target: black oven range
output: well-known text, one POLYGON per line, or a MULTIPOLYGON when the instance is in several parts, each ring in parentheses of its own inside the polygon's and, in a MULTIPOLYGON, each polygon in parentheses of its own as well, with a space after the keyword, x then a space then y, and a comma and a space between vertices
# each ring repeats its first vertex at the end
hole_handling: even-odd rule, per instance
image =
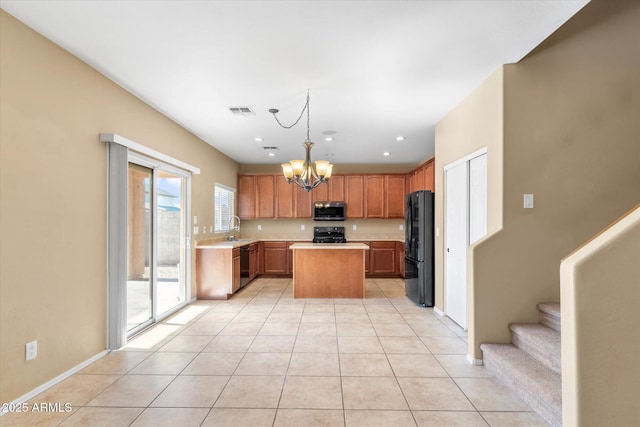
POLYGON ((314 227, 314 232, 313 243, 346 243, 347 241, 345 237, 345 227, 314 227))

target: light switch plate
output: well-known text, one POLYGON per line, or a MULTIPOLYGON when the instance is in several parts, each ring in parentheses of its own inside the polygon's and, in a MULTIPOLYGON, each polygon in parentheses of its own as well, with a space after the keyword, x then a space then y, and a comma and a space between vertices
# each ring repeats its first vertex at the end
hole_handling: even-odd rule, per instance
POLYGON ((534 195, 532 194, 524 194, 524 208, 526 208, 530 209, 534 207, 534 195))
POLYGON ((35 359, 37 356, 37 341, 38 340, 27 343, 25 346, 25 360, 27 361, 35 359))

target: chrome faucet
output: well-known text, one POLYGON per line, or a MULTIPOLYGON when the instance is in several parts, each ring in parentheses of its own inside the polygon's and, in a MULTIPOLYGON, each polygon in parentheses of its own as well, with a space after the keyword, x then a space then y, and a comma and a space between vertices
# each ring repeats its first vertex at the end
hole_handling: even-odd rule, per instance
MULTIPOLYGON (((241 219, 237 216, 233 216, 230 220, 230 229, 232 229, 236 232, 234 233, 240 234, 240 229, 241 219), (237 223, 234 227, 234 220, 237 220, 237 223)), ((229 240, 234 240, 235 238, 234 236, 233 238, 229 240)))

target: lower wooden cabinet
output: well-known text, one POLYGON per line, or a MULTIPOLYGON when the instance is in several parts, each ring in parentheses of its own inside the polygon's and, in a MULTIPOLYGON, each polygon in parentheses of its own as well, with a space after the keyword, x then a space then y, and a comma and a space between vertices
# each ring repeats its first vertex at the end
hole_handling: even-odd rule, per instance
POLYGON ((259 256, 258 258, 259 250, 259 243, 250 243, 249 254, 249 279, 252 280, 259 274, 259 256))
POLYGON ((290 263, 289 242, 279 242, 263 242, 262 246, 263 254, 262 252, 263 262, 263 274, 268 275, 286 275, 291 273, 290 263))
POLYGON ((397 274, 397 270, 396 241, 381 241, 379 242, 370 242, 370 248, 369 252, 370 262, 370 267, 369 276, 393 276, 397 274))
POLYGON ((232 262, 233 266, 232 271, 232 293, 235 293, 240 287, 241 266, 240 263, 240 248, 233 248, 233 255, 232 262))

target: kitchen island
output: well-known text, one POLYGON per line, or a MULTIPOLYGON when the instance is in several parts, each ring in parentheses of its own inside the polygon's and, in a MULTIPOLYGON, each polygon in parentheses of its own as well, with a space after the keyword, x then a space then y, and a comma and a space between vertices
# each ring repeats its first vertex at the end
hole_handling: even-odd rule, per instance
POLYGON ((290 248, 293 252, 293 290, 294 298, 365 298, 365 251, 370 249, 368 245, 361 243, 294 243, 290 248))

